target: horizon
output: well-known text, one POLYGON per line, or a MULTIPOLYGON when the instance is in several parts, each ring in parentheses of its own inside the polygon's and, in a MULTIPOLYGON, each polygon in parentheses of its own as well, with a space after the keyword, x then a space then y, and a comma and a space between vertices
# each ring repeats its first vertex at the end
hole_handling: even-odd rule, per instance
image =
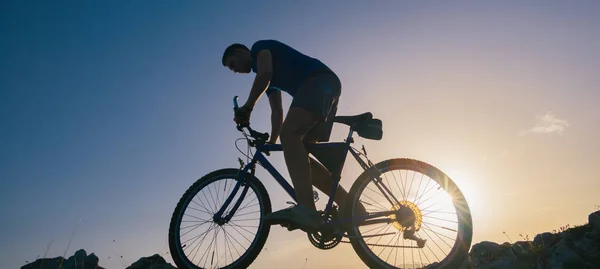
MULTIPOLYGON (((575 3, 548 1, 485 3, 462 1, 450 3, 356 3, 352 5, 266 2, 262 6, 243 2, 229 4, 183 3, 68 2, 59 4, 10 1, 0 4, 1 59, 0 66, 0 183, 2 212, 0 258, 11 269, 43 257, 69 256, 79 249, 98 255, 102 268, 124 268, 142 257, 159 254, 175 266, 168 252, 167 237, 170 218, 181 196, 197 179, 217 169, 239 166, 234 141, 241 136, 233 124, 232 98, 238 94, 242 103, 246 101, 254 75, 235 74, 221 64, 222 53, 232 42, 250 46, 258 39, 277 39, 331 67, 343 82, 337 115, 353 115, 369 111, 383 122, 383 140, 377 141, 356 137, 355 148, 364 145, 373 163, 392 158, 412 158, 431 164, 449 175, 467 198, 473 219, 473 243, 516 241, 564 226, 586 223, 588 215, 599 206, 600 177, 595 169, 600 159, 600 90, 600 19, 596 14, 600 1, 579 1, 575 3)), ((332 250, 321 251, 310 245, 305 234, 273 225, 265 247, 249 268, 321 268, 327 266, 366 268, 349 244, 341 244, 332 250)), ((269 192, 273 211, 287 207, 288 195, 260 167, 256 173, 269 192)), ((254 109, 251 122, 254 129, 270 133, 269 105, 264 94, 254 109)), ((340 184, 349 190, 361 169, 352 158, 347 159, 340 184)), ((268 159, 289 182, 282 153, 274 153, 268 159)), ((331 140, 344 140, 348 128, 334 124, 331 140)), ((284 114, 292 99, 283 93, 284 114)), ((321 193, 317 208, 322 207, 327 196, 321 193)))

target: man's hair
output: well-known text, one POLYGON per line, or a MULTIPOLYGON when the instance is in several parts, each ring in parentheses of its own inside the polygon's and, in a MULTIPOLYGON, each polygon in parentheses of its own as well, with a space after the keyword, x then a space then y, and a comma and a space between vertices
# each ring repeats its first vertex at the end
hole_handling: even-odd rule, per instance
POLYGON ((234 43, 226 48, 223 54, 222 61, 223 66, 226 66, 225 59, 236 51, 236 50, 241 49, 248 51, 249 50, 245 45, 237 43, 234 43))

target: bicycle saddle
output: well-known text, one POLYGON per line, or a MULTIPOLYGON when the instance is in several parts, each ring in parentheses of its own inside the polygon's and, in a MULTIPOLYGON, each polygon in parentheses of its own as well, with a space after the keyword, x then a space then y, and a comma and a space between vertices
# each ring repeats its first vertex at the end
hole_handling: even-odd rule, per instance
POLYGON ((354 124, 369 120, 373 118, 373 116, 371 112, 367 112, 362 114, 351 116, 338 116, 334 117, 333 121, 336 122, 348 125, 349 126, 353 126, 354 124))

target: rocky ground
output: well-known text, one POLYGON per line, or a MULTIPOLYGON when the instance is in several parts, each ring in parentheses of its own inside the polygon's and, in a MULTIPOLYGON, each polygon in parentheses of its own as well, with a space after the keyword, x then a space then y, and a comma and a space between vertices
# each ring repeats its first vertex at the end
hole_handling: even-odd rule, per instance
POLYGON ((589 215, 587 224, 573 227, 563 227, 560 231, 551 233, 547 232, 536 235, 533 241, 520 241, 513 243, 507 243, 499 244, 485 241, 473 245, 468 259, 461 269, 502 269, 506 268, 517 269, 540 269, 544 268, 556 269, 560 268, 569 269, 600 269, 600 210, 589 215))
MULTIPOLYGON (((589 215, 587 224, 573 227, 564 227, 559 231, 547 232, 536 235, 532 241, 520 241, 512 243, 506 242, 502 244, 485 241, 473 245, 468 259, 460 269, 573 269, 600 269, 600 210, 589 215)), ((73 269, 88 268, 105 269, 99 266, 99 258, 92 253, 88 255, 85 250, 80 250, 67 259, 60 257, 39 259, 20 268, 23 269, 73 269)), ((141 258, 125 269, 178 269, 168 263, 160 255, 156 254, 152 256, 141 258)))
MULTIPOLYGON (((84 249, 79 250, 72 256, 67 259, 61 258, 63 257, 38 259, 34 262, 21 267, 21 269, 80 269, 84 268, 101 269, 105 269, 99 266, 99 258, 92 253, 88 255, 84 249)), ((154 256, 140 258, 140 259, 129 266, 125 269, 177 269, 177 268, 166 262, 164 258, 157 254, 153 255, 154 256)))

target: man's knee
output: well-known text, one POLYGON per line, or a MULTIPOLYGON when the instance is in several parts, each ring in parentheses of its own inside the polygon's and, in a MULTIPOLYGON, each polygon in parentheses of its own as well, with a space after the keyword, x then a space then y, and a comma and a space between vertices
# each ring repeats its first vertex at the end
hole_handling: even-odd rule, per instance
POLYGON ((318 123, 318 120, 311 112, 301 108, 292 107, 289 112, 281 128, 280 137, 282 144, 293 142, 301 142, 304 137, 308 132, 311 129, 318 123))

